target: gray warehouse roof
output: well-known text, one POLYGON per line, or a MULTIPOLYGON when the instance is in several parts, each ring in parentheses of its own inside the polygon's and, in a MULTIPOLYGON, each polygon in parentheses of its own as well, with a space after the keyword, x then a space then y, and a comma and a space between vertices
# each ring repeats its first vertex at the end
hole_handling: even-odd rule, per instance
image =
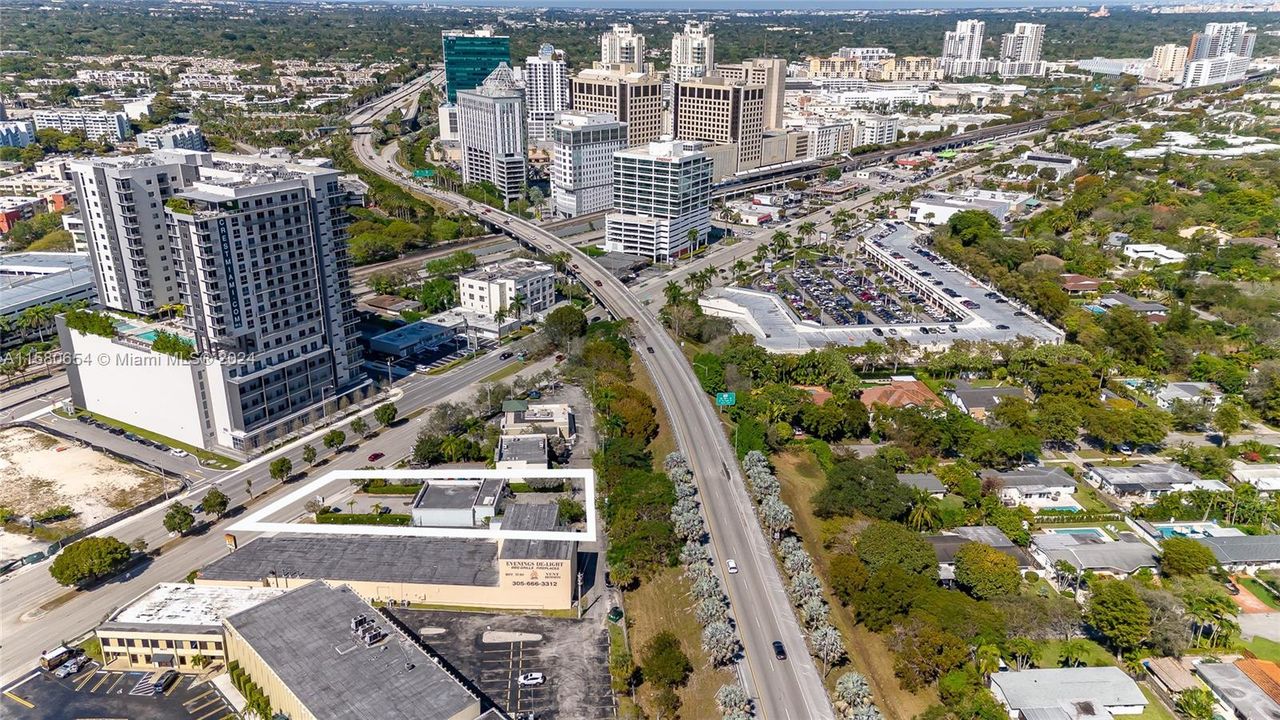
POLYGON ((231 616, 226 621, 318 720, 364 720, 368 718, 416 720, 449 720, 479 703, 479 699, 416 644, 405 638, 372 608, 346 586, 331 588, 322 583, 313 583, 231 616), (380 625, 388 638, 368 648, 351 630, 352 619, 363 614, 380 625))
POLYGON ((1227 564, 1253 563, 1258 564, 1275 563, 1280 562, 1280 535, 1252 536, 1197 537, 1196 540, 1210 548, 1220 563, 1227 564))
POLYGON ((1011 708, 1051 708, 1083 702, 1093 702, 1105 707, 1126 706, 1146 706, 1148 701, 1136 683, 1117 667, 1080 667, 1072 668, 1040 669, 994 673, 991 677, 991 685, 998 688, 1011 708))
MULTIPOLYGON (((518 503, 509 505, 501 522, 502 530, 549 531, 560 529, 558 504, 548 503, 518 503)), ((501 558, 506 559, 568 559, 573 551, 574 542, 566 541, 511 539, 504 539, 502 546, 501 558)))
POLYGON ((411 537, 296 535, 280 535, 272 537, 260 537, 208 565, 200 571, 200 578, 212 580, 260 580, 272 575, 338 581, 393 582, 451 585, 495 586, 499 583, 496 562, 497 544, 490 541, 424 537, 411 537))

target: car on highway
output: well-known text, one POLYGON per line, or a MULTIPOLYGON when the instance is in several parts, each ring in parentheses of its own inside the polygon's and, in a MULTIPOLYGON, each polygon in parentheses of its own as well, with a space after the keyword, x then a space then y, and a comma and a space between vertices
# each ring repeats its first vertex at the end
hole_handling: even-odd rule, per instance
POLYGON ((782 642, 778 640, 776 640, 771 643, 777 660, 784 661, 787 659, 787 654, 784 646, 782 642))
POLYGON ((646 351, 650 354, 655 354, 655 349, 651 346, 646 346, 646 351))
POLYGON ((499 356, 500 360, 505 360, 509 359, 513 357, 513 353, 509 351, 505 351, 507 352, 502 352, 499 356))
POLYGON ((601 280, 595 280, 594 283, 596 287, 602 287, 603 284, 601 280))
POLYGON ((175 457, 182 458, 186 457, 190 454, 186 451, 180 448, 173 448, 168 451, 170 455, 175 457))
POLYGON ((734 559, 727 559, 725 564, 727 569, 728 573, 733 574, 737 574, 738 570, 738 567, 734 559))
POLYGON ((371 454, 367 458, 368 462, 375 462, 385 457, 385 454, 381 452, 376 452, 371 454))
POLYGON ((531 672, 523 674, 518 677, 518 684, 521 686, 538 686, 544 684, 546 679, 544 674, 540 672, 531 672))

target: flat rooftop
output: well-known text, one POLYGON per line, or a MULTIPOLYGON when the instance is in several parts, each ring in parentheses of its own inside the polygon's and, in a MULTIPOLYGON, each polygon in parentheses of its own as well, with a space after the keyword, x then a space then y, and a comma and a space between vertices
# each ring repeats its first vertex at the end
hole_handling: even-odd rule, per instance
MULTIPOLYGON (((523 530, 548 531, 560 529, 558 505, 553 503, 519 503, 508 506, 501 522, 503 530, 523 530)), ((574 543, 566 541, 509 539, 503 541, 501 555, 502 559, 569 559, 574 549, 574 543)))
POLYGON ((502 436, 499 442, 497 461, 536 463, 545 465, 548 461, 547 436, 543 435, 532 434, 526 435, 502 436))
POLYGON ((494 263, 460 275, 460 279, 467 279, 491 282, 506 280, 516 280, 554 272, 554 268, 549 264, 525 258, 513 258, 502 262, 494 263))
POLYGON ((346 586, 333 588, 314 582, 227 618, 227 622, 318 720, 353 720, 411 718, 418 720, 452 720, 471 707, 478 707, 480 700, 421 646, 404 637, 384 618, 346 586), (369 647, 350 629, 353 618, 364 615, 385 631, 387 637, 369 647))
POLYGON ((180 627, 202 627, 219 628, 223 618, 284 594, 286 590, 266 587, 254 588, 227 587, 181 583, 160 583, 119 610, 105 623, 105 627, 119 628, 132 627, 155 629, 159 626, 180 627))
POLYGON ((290 534, 258 537, 200 570, 200 579, 233 581, 262 580, 273 576, 340 581, 393 582, 472 586, 498 586, 497 543, 492 541, 409 536, 325 535, 290 534))
POLYGON ((424 509, 467 509, 478 506, 493 506, 496 502, 506 481, 495 479, 468 481, 427 481, 415 499, 413 507, 424 509))
POLYGON ((32 306, 49 303, 69 297, 92 299, 97 296, 88 254, 64 253, 17 253, 0 257, 0 315, 8 315, 32 306))

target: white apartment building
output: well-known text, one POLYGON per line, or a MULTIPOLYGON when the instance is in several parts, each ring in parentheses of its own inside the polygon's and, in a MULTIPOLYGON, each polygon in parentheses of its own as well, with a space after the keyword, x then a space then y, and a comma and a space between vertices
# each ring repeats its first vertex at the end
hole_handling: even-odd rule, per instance
POLYGON ((165 204, 183 184, 183 160, 178 157, 164 157, 157 155, 78 159, 70 162, 70 171, 76 190, 84 235, 92 256, 92 265, 100 303, 108 308, 143 315, 154 315, 164 306, 179 303, 181 294, 177 270, 178 258, 168 234, 165 204))
POLYGON ((704 240, 711 227, 710 204, 712 161, 695 143, 666 140, 617 152, 614 156, 614 210, 607 217, 605 250, 649 258, 660 263, 687 253, 704 240))
POLYGON ((537 56, 527 57, 522 72, 525 96, 527 131, 529 140, 534 142, 549 140, 552 126, 558 113, 570 107, 570 78, 564 52, 556 49, 551 44, 542 44, 537 56))
POLYGON ((457 105, 443 100, 438 106, 439 137, 442 142, 457 142, 459 138, 459 114, 457 105))
POLYGON ((783 130, 783 124, 786 88, 786 61, 781 58, 753 58, 737 64, 717 64, 715 73, 729 82, 764 86, 765 93, 764 112, 764 130, 783 130))
POLYGON ((35 141, 35 125, 29 121, 2 121, 0 125, 0 147, 25 147, 35 141))
POLYGON ((140 71, 102 70, 77 70, 76 75, 76 82, 92 83, 106 88, 113 89, 128 87, 151 87, 151 78, 147 73, 140 71))
POLYGON ((574 77, 572 83, 572 103, 574 111, 586 113, 607 113, 627 125, 627 146, 634 146, 647 143, 661 137, 663 126, 662 78, 659 74, 626 71, 624 66, 612 66, 608 68, 585 70, 574 77))
POLYGON ((674 137, 681 140, 694 140, 723 145, 730 144, 735 146, 736 163, 733 173, 760 167, 765 107, 765 89, 763 85, 729 84, 721 77, 711 76, 677 83, 674 88, 672 109, 674 137))
POLYGON ((833 56, 841 58, 852 59, 856 59, 866 63, 878 63, 887 61, 894 58, 895 54, 886 47, 840 47, 833 56))
POLYGON ((808 135, 808 159, 822 159, 850 151, 854 146, 853 138, 854 132, 854 126, 847 122, 832 122, 826 123, 815 122, 802 128, 808 135))
POLYGON ((1203 32, 1193 34, 1189 50, 1189 60, 1201 60, 1233 55, 1240 57, 1251 58, 1256 40, 1256 33, 1251 32, 1247 22, 1232 22, 1228 23, 1207 23, 1203 32))
POLYGON ((853 148, 870 145, 887 145, 895 142, 898 131, 898 118, 893 116, 870 114, 863 114, 853 119, 853 148))
POLYGON ((550 179, 552 206, 557 216, 572 217, 607 210, 612 206, 612 170, 613 154, 626 146, 626 124, 605 113, 563 112, 551 129, 553 143, 550 179))
MULTIPOLYGON (((82 215, 112 211, 102 198, 124 202, 130 193, 137 199, 162 173, 169 202, 161 206, 169 244, 165 261, 142 259, 140 274, 171 274, 187 313, 179 320, 147 324, 134 320, 118 325, 114 338, 85 334, 58 323, 63 346, 80 355, 105 353, 115 361, 68 367, 75 405, 198 446, 253 451, 322 414, 322 403, 352 392, 365 382, 355 327, 357 318, 350 286, 346 231, 348 208, 356 197, 334 169, 251 157, 183 151, 160 151, 150 154, 76 162, 77 183, 98 185, 82 202, 82 215), (152 348, 161 329, 191 344, 198 359, 185 361, 152 348)), ((95 265, 102 261, 102 245, 90 248, 95 265)))
POLYGON ((977 20, 963 20, 957 22, 955 30, 944 32, 943 50, 941 57, 945 60, 973 61, 981 59, 985 30, 985 22, 977 20))
POLYGON ((1029 23, 1016 23, 1014 31, 1003 35, 1002 39, 999 74, 1003 77, 1034 76, 1044 75, 1045 65, 1041 59, 1045 28, 1045 24, 1029 23))
POLYGON ((1185 67, 1188 57, 1188 46, 1169 43, 1154 46, 1151 59, 1146 68, 1144 75, 1146 79, 1157 82, 1180 81, 1185 77, 1185 67))
POLYGON ((114 112, 65 109, 52 109, 50 110, 39 110, 34 113, 33 118, 36 130, 53 129, 65 133, 83 131, 89 140, 104 140, 110 142, 118 142, 127 138, 132 134, 128 118, 124 112, 114 112))
POLYGON ((642 71, 645 60, 645 36, 634 32, 633 25, 629 24, 613 24, 610 30, 603 34, 600 41, 601 49, 600 62, 605 65, 623 64, 636 65, 635 70, 642 71))
POLYGON ((693 78, 710 75, 715 64, 714 45, 715 37, 707 24, 695 21, 687 21, 682 32, 676 33, 672 37, 670 66, 668 71, 671 82, 678 83, 693 78))
POLYGON ((1184 88, 1202 87, 1221 83, 1237 81, 1243 79, 1247 73, 1251 61, 1249 57, 1244 57, 1233 55, 1225 55, 1211 58, 1192 60, 1188 61, 1185 66, 1182 84, 1184 88))
POLYGON ((472 90, 459 90, 457 102, 459 113, 459 140, 462 156, 462 176, 465 183, 491 182, 507 203, 520 198, 526 186, 527 176, 525 109, 523 92, 506 63, 501 63, 480 86, 472 90))
POLYGON ((459 292, 460 304, 463 309, 492 318, 501 310, 506 317, 527 319, 544 314, 555 302, 555 270, 550 264, 521 258, 496 263, 459 276, 459 292), (516 297, 520 298, 519 304, 514 301, 516 297))
POLYGON ((207 150, 207 143, 198 125, 181 125, 171 124, 153 130, 137 133, 136 140, 139 147, 153 150, 176 149, 202 151, 207 150))

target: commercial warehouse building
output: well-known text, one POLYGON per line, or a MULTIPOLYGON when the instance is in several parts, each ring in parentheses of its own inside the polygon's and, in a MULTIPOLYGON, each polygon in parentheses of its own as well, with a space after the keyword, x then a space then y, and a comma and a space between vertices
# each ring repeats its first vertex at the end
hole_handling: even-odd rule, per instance
MULTIPOLYGON (((198 585, 293 588, 320 580, 332 585, 346 585, 368 601, 524 609, 566 609, 572 607, 576 572, 576 542, 505 539, 497 541, 408 536, 320 535, 298 535, 261 536, 202 569, 194 582, 198 585)), ((505 529, 555 530, 555 516, 549 519, 514 504, 500 520, 505 529)))
POLYGON ((346 720, 356 718, 415 718, 419 720, 473 720, 503 717, 496 711, 485 712, 481 698, 441 658, 408 636, 350 589, 315 583, 227 617, 224 623, 228 656, 267 697, 274 712, 294 720, 346 720))

